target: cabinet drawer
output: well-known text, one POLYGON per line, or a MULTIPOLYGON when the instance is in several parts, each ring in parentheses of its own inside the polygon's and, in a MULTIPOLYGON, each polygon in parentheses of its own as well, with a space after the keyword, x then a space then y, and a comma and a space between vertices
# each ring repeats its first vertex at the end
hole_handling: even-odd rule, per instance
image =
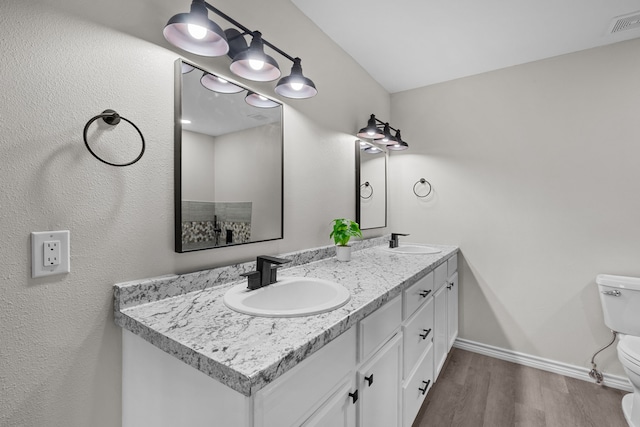
POLYGON ((298 426, 319 406, 354 367, 356 362, 356 335, 355 327, 346 332, 299 364, 281 377, 257 392, 255 397, 254 414, 256 427, 277 427, 298 426))
POLYGON ((433 295, 434 283, 434 273, 430 271, 430 273, 408 288, 404 290, 403 304, 404 306, 404 319, 408 319, 420 306, 425 300, 433 295))
POLYGON ((413 369, 418 361, 427 349, 430 348, 433 340, 433 325, 434 317, 433 306, 434 308, 433 298, 429 298, 429 301, 418 310, 406 323, 403 329, 404 337, 404 369, 403 378, 407 378, 413 369))
POLYGON ((457 271, 458 263, 458 255, 456 254, 454 255, 448 259, 447 264, 447 277, 451 276, 451 275, 457 271))
POLYGON ((417 368, 403 386, 403 427, 411 427, 414 420, 425 398, 433 383, 433 345, 432 345, 423 356, 417 368))
POLYGON ((384 343, 401 324, 401 295, 388 302, 368 316, 359 322, 360 344, 360 362, 366 359, 384 343))
POLYGON ((434 272, 435 273, 434 282, 434 289, 436 290, 438 289, 445 283, 448 276, 447 272, 448 272, 447 262, 444 262, 444 263, 437 267, 434 272))

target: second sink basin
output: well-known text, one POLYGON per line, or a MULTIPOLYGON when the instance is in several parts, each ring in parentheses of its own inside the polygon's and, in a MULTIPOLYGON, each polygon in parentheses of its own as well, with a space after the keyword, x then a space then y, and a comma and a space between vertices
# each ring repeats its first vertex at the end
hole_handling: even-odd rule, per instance
POLYGON ((343 286, 337 283, 321 279, 302 277, 282 277, 276 283, 254 290, 248 290, 245 282, 233 287, 225 293, 223 301, 226 306, 241 313, 264 317, 297 317, 318 314, 334 310, 346 304, 350 299, 350 292, 343 286))
POLYGON ((394 248, 385 248, 383 249, 389 252, 403 254, 434 254, 439 253, 443 250, 426 245, 414 244, 410 243, 404 244, 401 243, 398 247, 394 248))

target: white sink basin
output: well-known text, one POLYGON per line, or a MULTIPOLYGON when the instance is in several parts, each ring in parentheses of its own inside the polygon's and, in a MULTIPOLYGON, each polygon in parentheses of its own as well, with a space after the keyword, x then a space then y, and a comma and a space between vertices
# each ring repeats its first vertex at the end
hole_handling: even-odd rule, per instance
POLYGON ((382 248, 389 252, 401 254, 434 254, 439 253, 443 250, 425 245, 409 243, 405 244, 400 243, 399 247, 393 248, 382 248))
POLYGON ((275 283, 256 290, 248 290, 246 282, 236 285, 225 293, 223 301, 226 306, 241 313, 264 317, 297 317, 318 314, 334 310, 346 304, 350 299, 350 292, 340 284, 322 279, 299 277, 282 277, 275 283))

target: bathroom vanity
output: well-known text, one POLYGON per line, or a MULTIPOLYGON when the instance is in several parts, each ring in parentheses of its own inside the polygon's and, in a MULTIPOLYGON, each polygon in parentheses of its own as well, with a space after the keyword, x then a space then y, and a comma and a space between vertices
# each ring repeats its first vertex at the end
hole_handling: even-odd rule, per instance
POLYGON ((330 247, 284 255, 293 265, 278 273, 283 276, 320 278, 340 283, 351 292, 351 301, 331 312, 306 317, 272 318, 248 316, 231 310, 222 303, 225 292, 240 281, 238 275, 254 267, 249 263, 179 276, 169 276, 115 285, 115 319, 123 330, 123 426, 153 425, 158 426, 193 425, 253 427, 314 426, 410 426, 442 367, 457 334, 457 246, 436 246, 442 252, 435 254, 395 254, 384 250, 385 237, 359 242, 351 262, 337 262, 330 247))

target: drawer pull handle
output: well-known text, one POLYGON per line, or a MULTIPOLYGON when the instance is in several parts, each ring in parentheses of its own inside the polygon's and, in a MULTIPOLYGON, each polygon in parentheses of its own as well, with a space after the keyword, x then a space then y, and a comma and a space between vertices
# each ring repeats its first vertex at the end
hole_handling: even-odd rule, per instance
POLYGON ((354 390, 356 391, 352 393, 349 393, 349 397, 353 398, 352 399, 352 403, 355 404, 358 400, 358 390, 354 390))
POLYGON ((426 392, 428 388, 431 381, 429 380, 427 381, 422 381, 423 384, 425 384, 424 388, 419 388, 419 392, 420 390, 422 395, 424 395, 426 392))
POLYGON ((426 290, 419 293, 421 294, 418 294, 422 297, 426 297, 425 298, 431 293, 431 290, 426 290))
POLYGON ((424 333, 425 334, 420 334, 420 335, 424 341, 425 338, 426 339, 429 334, 430 334, 431 330, 432 329, 423 329, 424 333))
POLYGON ((366 375, 364 378, 367 382, 369 387, 373 384, 373 374, 371 374, 371 375, 367 377, 366 375))
POLYGON ((451 290, 451 289, 453 285, 451 284, 447 286, 447 289, 450 290, 451 290))

